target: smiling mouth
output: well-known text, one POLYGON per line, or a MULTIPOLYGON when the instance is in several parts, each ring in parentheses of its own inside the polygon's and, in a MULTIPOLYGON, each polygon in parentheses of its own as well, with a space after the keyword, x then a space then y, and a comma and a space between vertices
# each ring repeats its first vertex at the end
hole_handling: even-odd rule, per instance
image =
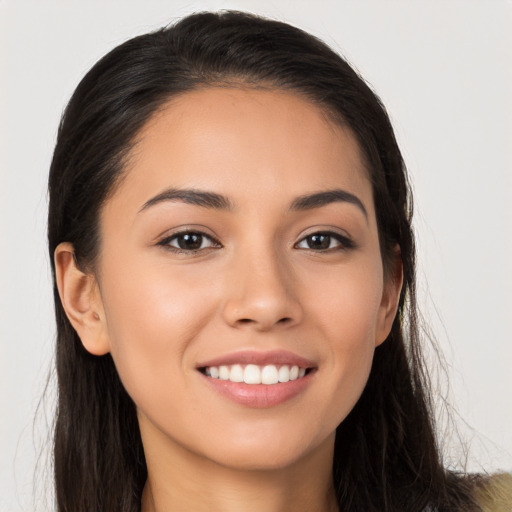
POLYGON ((208 377, 212 378, 236 383, 273 385, 301 379, 307 375, 312 369, 293 365, 278 365, 270 364, 262 366, 252 364, 242 365, 237 363, 232 365, 208 366, 199 368, 199 371, 208 377))

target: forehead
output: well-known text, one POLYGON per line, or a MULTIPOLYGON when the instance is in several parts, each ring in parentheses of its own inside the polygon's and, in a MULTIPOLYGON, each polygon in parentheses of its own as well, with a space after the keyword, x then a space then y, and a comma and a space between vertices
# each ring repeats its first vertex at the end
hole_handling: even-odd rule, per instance
POLYGON ((172 99, 157 111, 141 131, 131 152, 124 179, 115 195, 138 196, 140 200, 170 186, 206 189, 220 192, 231 197, 242 199, 259 194, 268 198, 300 196, 311 191, 342 187, 367 196, 360 198, 371 202, 371 188, 360 148, 350 129, 334 121, 325 111, 298 94, 278 90, 212 87, 189 92, 172 99))

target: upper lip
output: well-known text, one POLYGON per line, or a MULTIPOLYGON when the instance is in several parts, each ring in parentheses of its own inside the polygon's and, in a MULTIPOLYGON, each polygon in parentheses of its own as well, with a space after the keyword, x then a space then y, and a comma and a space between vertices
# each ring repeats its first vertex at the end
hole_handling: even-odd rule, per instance
POLYGON ((295 365, 304 368, 312 368, 316 366, 314 362, 291 352, 284 350, 261 351, 249 350, 243 350, 224 355, 202 362, 196 366, 200 368, 216 366, 239 364, 245 365, 248 364, 254 364, 259 366, 263 366, 272 364, 277 365, 295 365))

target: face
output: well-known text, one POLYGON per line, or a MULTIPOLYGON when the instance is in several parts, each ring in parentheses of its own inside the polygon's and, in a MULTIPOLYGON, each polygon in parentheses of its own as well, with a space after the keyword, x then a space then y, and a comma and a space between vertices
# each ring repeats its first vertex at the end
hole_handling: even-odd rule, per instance
POLYGON ((367 381, 375 347, 386 338, 394 317, 398 288, 384 279, 371 186, 358 145, 349 130, 333 123, 320 109, 299 97, 285 92, 213 88, 191 92, 173 100, 147 124, 133 150, 124 180, 104 207, 101 217, 101 246, 96 274, 99 292, 97 308, 105 339, 104 351, 110 351, 126 389, 136 404, 144 443, 156 442, 170 450, 184 450, 220 464, 241 468, 283 467, 333 443, 335 430, 356 403, 367 381))

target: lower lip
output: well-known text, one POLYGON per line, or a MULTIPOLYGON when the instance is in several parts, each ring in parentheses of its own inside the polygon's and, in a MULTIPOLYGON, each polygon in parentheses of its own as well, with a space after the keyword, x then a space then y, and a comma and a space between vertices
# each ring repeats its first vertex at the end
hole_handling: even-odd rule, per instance
POLYGON ((207 383, 216 391, 225 397, 239 404, 254 408, 270 408, 285 403, 300 394, 310 383, 313 372, 312 370, 308 374, 298 379, 284 383, 279 383, 270 385, 258 384, 251 384, 239 383, 213 378, 203 375, 207 383))

